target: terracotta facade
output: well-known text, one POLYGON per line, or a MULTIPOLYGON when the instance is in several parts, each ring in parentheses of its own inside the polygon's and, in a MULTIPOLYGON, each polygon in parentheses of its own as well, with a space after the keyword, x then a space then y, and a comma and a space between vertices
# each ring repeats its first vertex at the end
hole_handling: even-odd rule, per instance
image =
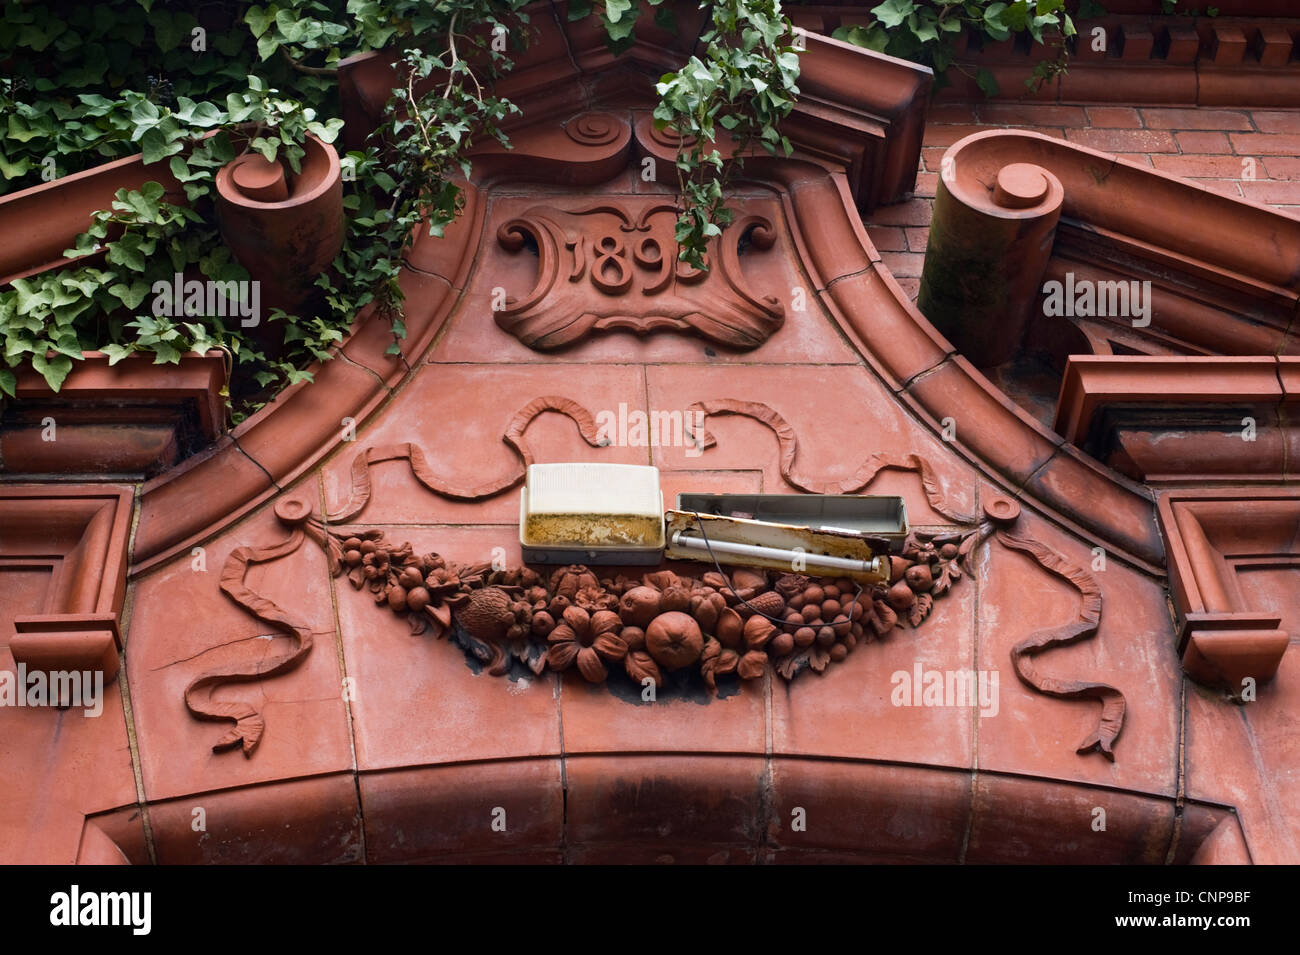
MULTIPOLYGON (((929 103, 929 71, 809 34, 789 159, 751 156, 732 199, 738 212, 701 274, 677 262, 671 226, 677 143, 652 128, 653 82, 687 42, 649 29, 628 56, 609 58, 598 35, 559 20, 506 82, 524 111, 510 150, 482 149, 461 217, 443 239, 420 238, 403 272, 408 336, 393 356, 387 330, 363 313, 336 358, 229 432, 213 404, 222 358, 195 356, 158 383, 142 368, 79 370, 47 408, 69 435, 45 448, 17 402, 0 429, 0 670, 76 670, 103 678, 102 714, 37 706, 0 706, 0 775, 17 781, 0 811, 2 862, 925 862, 1298 863, 1296 716, 1300 669, 1295 578, 1300 522, 1291 469, 1292 318, 1300 298, 1300 235, 1294 216, 1161 171, 1077 141, 1112 127, 1060 105, 1063 136, 979 127, 1002 106, 929 103), (675 562, 649 568, 524 566, 520 556, 518 494, 528 464, 572 460, 657 466, 666 505, 680 492, 897 494, 912 530, 884 585, 675 562), (1157 284, 1150 328, 1043 317, 1042 285, 1063 274, 1157 284), (703 422, 674 440, 599 439, 597 419, 636 413, 703 422), (134 403, 95 389, 142 383, 134 403), (977 250, 990 269, 958 288, 977 250)), ((372 57, 351 64, 345 114, 364 124, 387 64, 372 57)))

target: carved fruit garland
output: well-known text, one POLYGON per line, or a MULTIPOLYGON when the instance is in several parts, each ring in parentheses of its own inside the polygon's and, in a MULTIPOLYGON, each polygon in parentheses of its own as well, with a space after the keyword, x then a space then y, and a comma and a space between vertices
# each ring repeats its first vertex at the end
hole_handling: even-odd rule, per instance
MULTIPOLYGON (((968 557, 989 535, 1077 589, 1081 602, 1076 621, 1034 633, 1012 649, 1012 663, 1020 680, 1039 692, 1062 698, 1092 698, 1103 704, 1099 724, 1077 749, 1113 757, 1113 745, 1123 726, 1126 701, 1118 689, 1106 684, 1052 678, 1038 673, 1032 658, 1052 647, 1095 636, 1101 616, 1101 591, 1091 575, 1045 545, 1006 532, 1019 518, 1019 504, 1002 497, 986 502, 981 522, 959 514, 946 504, 930 464, 918 456, 873 454, 850 478, 835 482, 815 482, 796 472, 797 440, 793 427, 762 403, 720 399, 695 405, 707 415, 742 414, 767 424, 779 440, 782 477, 803 491, 860 492, 886 467, 918 472, 931 506, 959 526, 935 532, 912 531, 891 561, 890 584, 863 587, 849 579, 740 569, 689 576, 666 570, 603 579, 583 565, 563 566, 544 575, 531 568, 454 563, 435 553, 417 555, 410 543, 391 544, 379 530, 344 533, 331 530, 306 498, 291 495, 275 503, 275 514, 291 534, 286 541, 266 548, 236 548, 223 568, 221 588, 248 612, 296 641, 290 652, 256 663, 232 665, 200 673, 185 690, 185 705, 198 719, 234 721, 213 750, 240 747, 249 757, 266 729, 260 710, 251 704, 214 700, 211 692, 223 684, 268 678, 296 668, 311 650, 311 630, 244 582, 249 565, 286 558, 310 537, 326 551, 332 576, 346 575, 353 586, 408 621, 412 633, 451 638, 499 677, 516 658, 535 674, 572 671, 591 683, 602 683, 619 667, 635 682, 663 685, 667 672, 696 669, 715 692, 718 678, 734 674, 742 682, 761 679, 770 669, 786 680, 843 661, 858 645, 880 639, 904 624, 918 628, 939 600, 969 572, 968 557)), ((518 484, 532 458, 522 433, 540 412, 553 410, 569 415, 589 444, 596 446, 591 414, 569 398, 547 397, 536 400, 512 417, 503 439, 519 456, 517 471, 474 489, 464 489, 436 477, 415 444, 366 449, 354 461, 350 498, 339 512, 329 511, 329 523, 353 520, 371 497, 369 465, 404 458, 420 482, 441 496, 471 500, 490 497, 518 484)), ((704 448, 716 443, 707 432, 698 436, 704 448)))
POLYGON ((342 556, 337 566, 357 589, 368 589, 375 601, 407 619, 413 634, 449 635, 497 676, 506 673, 513 656, 534 672, 575 670, 590 683, 601 683, 618 667, 634 680, 663 686, 665 672, 696 668, 715 691, 717 677, 734 674, 744 681, 761 678, 770 666, 787 681, 808 668, 821 673, 831 663, 841 662, 860 644, 882 638, 905 622, 915 628, 963 571, 962 565, 982 530, 971 529, 959 535, 910 535, 902 557, 895 557, 896 585, 862 587, 851 580, 737 569, 725 575, 712 571, 695 578, 664 569, 637 577, 600 578, 583 564, 562 567, 545 576, 526 566, 494 571, 487 565, 457 565, 436 554, 416 555, 410 544, 390 545, 376 529, 348 538, 329 531, 330 549, 342 556))

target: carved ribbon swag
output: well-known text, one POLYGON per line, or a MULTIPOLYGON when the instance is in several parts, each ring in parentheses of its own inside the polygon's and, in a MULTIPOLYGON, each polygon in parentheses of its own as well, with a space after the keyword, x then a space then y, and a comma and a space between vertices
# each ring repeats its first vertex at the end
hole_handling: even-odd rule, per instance
MULTIPOLYGON (((517 470, 476 488, 459 488, 434 476, 417 444, 366 449, 353 462, 350 499, 323 522, 307 499, 292 497, 277 502, 276 515, 292 533, 284 543, 261 549, 239 548, 229 557, 222 574, 222 589, 251 614, 295 640, 292 651, 259 663, 224 667, 203 673, 185 690, 186 705, 197 718, 236 722, 213 747, 217 751, 241 745, 246 757, 254 751, 266 727, 252 704, 214 702, 210 692, 219 685, 273 676, 296 667, 311 649, 311 631, 243 582, 248 566, 289 556, 310 536, 327 552, 330 570, 407 620, 413 633, 451 638, 495 675, 506 674, 515 658, 534 673, 574 670, 591 683, 605 682, 611 669, 621 669, 634 681, 662 686, 667 672, 695 667, 714 692, 719 678, 733 674, 743 682, 762 678, 769 668, 788 681, 808 670, 821 673, 862 644, 884 638, 901 625, 920 626, 935 604, 968 570, 969 555, 992 533, 1004 546, 1024 553, 1080 591, 1083 603, 1078 622, 1043 631, 1016 645, 1011 658, 1021 680, 1038 691, 1063 698, 1097 698, 1103 703, 1102 720, 1078 751, 1098 750, 1109 758, 1123 722, 1124 698, 1113 686, 1043 677, 1034 669, 1032 657, 1053 646, 1093 636, 1100 618, 1101 592, 1090 575, 1044 545, 997 529, 1015 522, 1020 508, 1005 498, 987 506, 979 524, 948 507, 929 463, 914 454, 898 458, 876 454, 842 482, 816 482, 796 474, 797 439, 792 428, 766 404, 722 399, 692 406, 708 415, 741 414, 767 424, 779 440, 782 476, 795 488, 846 493, 862 490, 886 467, 918 472, 933 508, 963 526, 936 532, 913 531, 891 561, 891 584, 864 588, 851 580, 741 569, 690 576, 666 569, 635 576, 600 577, 582 564, 558 568, 545 576, 531 568, 456 563, 435 553, 417 554, 409 543, 392 544, 380 530, 334 531, 327 524, 355 520, 370 499, 369 466, 386 460, 406 459, 419 482, 440 495, 465 501, 490 497, 518 484, 532 458, 522 433, 542 411, 558 411, 572 418, 589 444, 597 446, 595 422, 586 410, 568 398, 542 397, 513 416, 503 439, 520 458, 517 470)), ((707 448, 716 441, 706 432, 697 439, 707 448)))

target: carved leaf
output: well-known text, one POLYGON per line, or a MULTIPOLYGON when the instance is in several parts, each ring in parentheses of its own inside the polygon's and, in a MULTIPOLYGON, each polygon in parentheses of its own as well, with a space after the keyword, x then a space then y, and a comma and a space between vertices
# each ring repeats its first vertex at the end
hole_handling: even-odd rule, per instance
POLYGON ((909 612, 909 622, 913 627, 917 627, 929 614, 933 606, 934 601, 932 595, 923 593, 918 595, 914 603, 909 612))
POLYGON ((964 558, 973 548, 979 537, 978 532, 972 532, 964 537, 959 547, 959 558, 964 558))
POLYGON ((800 672, 808 666, 811 648, 788 656, 777 662, 775 667, 778 673, 789 682, 800 672))

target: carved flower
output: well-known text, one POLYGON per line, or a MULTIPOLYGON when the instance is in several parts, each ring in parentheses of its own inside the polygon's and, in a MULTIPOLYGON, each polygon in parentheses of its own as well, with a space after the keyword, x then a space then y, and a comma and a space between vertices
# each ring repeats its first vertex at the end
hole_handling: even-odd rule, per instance
POLYGON ((609 674, 604 664, 623 661, 628 651, 627 643, 618 635, 623 626, 618 614, 602 609, 592 614, 578 606, 570 606, 563 612, 563 618, 548 635, 548 661, 552 669, 559 671, 567 670, 576 663, 584 678, 593 683, 603 682, 609 674))

